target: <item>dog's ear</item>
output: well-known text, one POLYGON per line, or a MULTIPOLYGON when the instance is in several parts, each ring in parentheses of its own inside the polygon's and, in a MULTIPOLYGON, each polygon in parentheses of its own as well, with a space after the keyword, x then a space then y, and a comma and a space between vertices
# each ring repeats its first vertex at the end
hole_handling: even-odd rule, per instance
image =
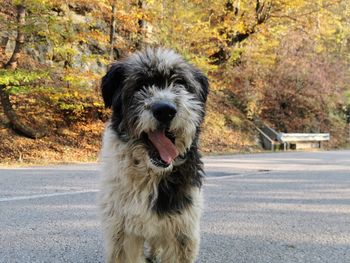
POLYGON ((199 92, 200 98, 204 103, 206 102, 209 91, 209 82, 207 77, 198 69, 194 67, 193 66, 192 72, 195 79, 200 85, 201 88, 199 92))
POLYGON ((102 95, 105 105, 106 108, 110 108, 112 105, 113 101, 121 95, 121 93, 123 82, 125 78, 125 67, 122 62, 118 62, 113 64, 112 64, 105 76, 102 79, 101 87, 102 95))

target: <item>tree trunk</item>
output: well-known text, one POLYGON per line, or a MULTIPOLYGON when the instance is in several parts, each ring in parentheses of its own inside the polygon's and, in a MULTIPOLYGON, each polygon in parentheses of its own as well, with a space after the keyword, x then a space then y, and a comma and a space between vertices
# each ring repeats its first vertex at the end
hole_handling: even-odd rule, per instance
MULTIPOLYGON (((137 39, 135 45, 138 50, 142 49, 143 45, 143 34, 144 22, 143 15, 142 17, 138 19, 138 24, 137 39)), ((137 7, 140 13, 144 12, 143 11, 143 0, 138 0, 137 3, 137 7)))
POLYGON ((27 137, 34 139, 40 138, 46 135, 45 134, 45 133, 38 132, 20 122, 13 108, 9 98, 9 94, 6 91, 6 86, 2 85, 0 85, 0 100, 5 114, 9 121, 13 129, 26 136, 27 137))
MULTIPOLYGON (((32 129, 33 128, 28 127, 19 121, 18 117, 13 108, 9 96, 9 94, 6 90, 6 85, 0 85, 0 100, 5 114, 10 122, 11 125, 14 130, 22 134, 27 137, 35 139, 45 136, 45 133, 37 132, 32 129)), ((7 63, 5 64, 4 68, 8 70, 15 70, 18 65, 18 61, 24 42, 24 35, 23 28, 25 25, 25 7, 22 5, 17 5, 17 20, 18 24, 17 29, 17 35, 15 48, 11 57, 7 63)))
POLYGON ((5 66, 6 69, 13 69, 13 70, 17 68, 18 61, 19 55, 20 57, 20 52, 24 43, 24 35, 23 28, 25 25, 25 12, 26 14, 25 7, 22 5, 18 5, 17 8, 17 24, 18 22, 17 29, 17 35, 15 48, 11 57, 5 66))
POLYGON ((1 37, 0 46, 0 68, 3 68, 5 64, 6 56, 6 47, 9 40, 9 37, 7 36, 3 36, 1 37))
POLYGON ((115 37, 116 23, 116 0, 114 0, 112 3, 112 12, 110 28, 110 42, 109 40, 110 48, 110 60, 113 61, 115 59, 114 54, 114 41, 115 37))

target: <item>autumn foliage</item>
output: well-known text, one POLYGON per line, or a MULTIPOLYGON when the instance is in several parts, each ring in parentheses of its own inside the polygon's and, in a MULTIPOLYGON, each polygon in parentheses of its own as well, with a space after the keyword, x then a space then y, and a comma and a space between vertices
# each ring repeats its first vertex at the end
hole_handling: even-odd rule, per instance
MULTIPOLYGON (((99 93, 99 82, 109 63, 148 45, 169 47, 176 50, 207 73, 211 83, 211 93, 209 98, 207 119, 204 128, 202 147, 205 152, 245 150, 258 150, 253 122, 258 117, 279 131, 288 132, 331 132, 332 141, 329 146, 338 147, 347 145, 350 105, 350 5, 347 0, 312 1, 300 0, 230 0, 216 1, 194 0, 185 1, 171 0, 158 1, 144 0, 123 1, 109 0, 72 0, 68 2, 61 0, 5 0, 0 3, 0 84, 3 97, 8 98, 18 123, 48 137, 42 142, 30 140, 24 142, 35 152, 35 144, 44 145, 46 141, 60 141, 53 151, 62 151, 62 147, 79 148, 80 135, 71 135, 78 129, 87 130, 81 127, 91 127, 91 138, 95 138, 94 146, 88 151, 92 157, 97 151, 100 130, 109 113, 104 109, 99 93), (24 36, 17 55, 13 61, 17 63, 15 67, 6 66, 15 52, 19 32, 24 36), (18 18, 18 6, 25 8, 25 24, 20 24, 18 18)), ((10 160, 17 159, 23 148, 12 149, 23 137, 6 113, 4 102, 0 111, 0 136, 6 146, 0 146, 1 158, 10 160)))

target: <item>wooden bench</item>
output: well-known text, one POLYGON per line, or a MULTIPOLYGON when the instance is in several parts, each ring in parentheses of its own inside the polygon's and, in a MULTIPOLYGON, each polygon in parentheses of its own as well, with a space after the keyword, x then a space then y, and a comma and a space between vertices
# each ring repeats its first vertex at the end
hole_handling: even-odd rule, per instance
POLYGON ((295 150, 314 148, 321 148, 321 143, 325 141, 329 141, 330 139, 330 134, 328 133, 278 133, 278 140, 285 144, 284 145, 285 150, 290 149, 297 149, 295 150))

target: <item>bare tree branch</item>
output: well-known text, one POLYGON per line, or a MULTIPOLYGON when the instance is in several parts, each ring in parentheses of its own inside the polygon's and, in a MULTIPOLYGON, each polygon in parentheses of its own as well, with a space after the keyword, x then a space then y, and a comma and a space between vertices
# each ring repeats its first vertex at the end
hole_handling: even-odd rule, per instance
POLYGON ((270 16, 270 12, 272 7, 272 3, 270 2, 262 2, 259 0, 257 0, 256 3, 256 15, 257 25, 264 23, 269 17, 270 16))
MULTIPOLYGON (((228 33, 229 37, 226 41, 227 47, 233 47, 238 44, 242 42, 249 37, 257 32, 257 27, 265 22, 271 17, 272 3, 271 1, 266 1, 256 0, 255 13, 255 22, 248 28, 243 32, 228 33)), ((218 65, 225 63, 230 57, 230 50, 225 50, 224 48, 220 48, 217 52, 209 57, 213 60, 213 64, 218 65)), ((232 1, 228 0, 226 3, 225 8, 231 8, 233 11, 233 5, 232 1), (232 3, 232 8, 231 6, 232 3)), ((244 14, 240 15, 243 16, 244 14)))

